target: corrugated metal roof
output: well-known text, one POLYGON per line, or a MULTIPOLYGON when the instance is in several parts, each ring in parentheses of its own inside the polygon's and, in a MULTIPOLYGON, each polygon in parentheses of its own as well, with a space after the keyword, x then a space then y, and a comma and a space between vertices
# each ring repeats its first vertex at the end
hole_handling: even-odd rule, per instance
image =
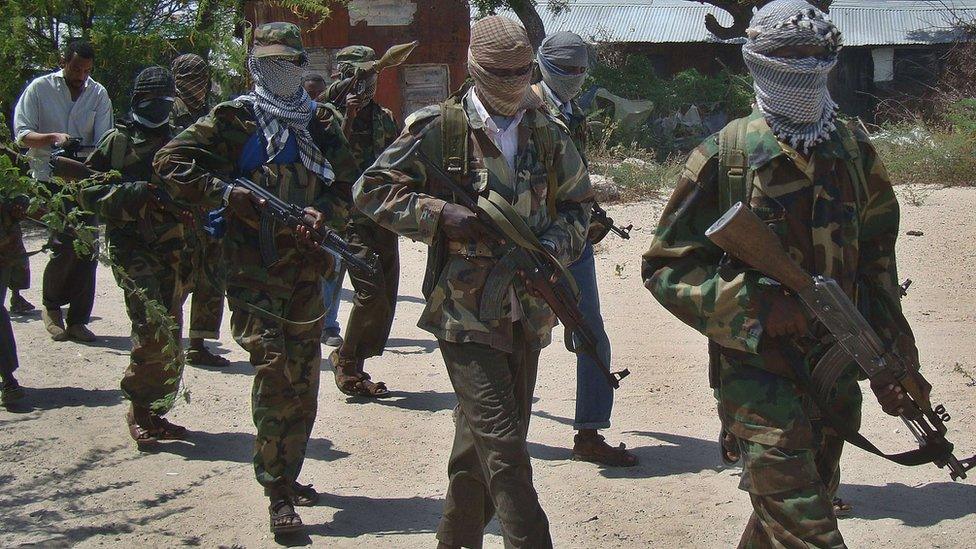
MULTIPOLYGON (((731 25, 731 17, 727 12, 689 0, 635 0, 625 1, 593 0, 569 1, 568 8, 556 14, 541 8, 540 13, 548 33, 569 30, 598 41, 660 43, 713 42, 719 41, 704 28, 704 17, 711 12, 724 25, 731 25)), ((951 30, 951 14, 940 1, 892 0, 835 0, 829 13, 844 34, 845 45, 851 46, 928 44, 953 42, 960 39, 960 35, 951 30)), ((968 20, 976 20, 976 0, 945 0, 944 4, 949 6, 961 17, 968 20)))

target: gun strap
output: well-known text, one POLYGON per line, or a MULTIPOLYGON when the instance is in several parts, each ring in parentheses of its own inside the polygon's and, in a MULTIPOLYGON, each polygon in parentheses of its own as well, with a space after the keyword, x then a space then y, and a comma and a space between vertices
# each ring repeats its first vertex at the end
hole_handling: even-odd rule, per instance
POLYGON ((519 255, 525 253, 520 249, 514 248, 496 262, 489 273, 481 293, 478 318, 482 321, 499 321, 503 316, 504 305, 510 301, 506 298, 506 294, 515 276, 519 261, 519 255))
MULTIPOLYGON (((825 401, 825 393, 818 392, 815 388, 815 383, 810 374, 802 357, 795 356, 789 361, 793 369, 798 385, 812 402, 818 407, 821 417, 825 421, 847 442, 863 450, 898 464, 906 466, 916 466, 944 460, 950 456, 953 448, 951 444, 941 445, 931 443, 914 450, 896 454, 886 454, 879 449, 858 432, 848 426, 847 422, 834 413, 825 401)), ((799 354, 796 348, 788 345, 795 353, 799 354)), ((825 358, 831 357, 829 351, 825 358)))
POLYGON ((322 320, 329 313, 326 311, 314 319, 303 321, 297 321, 285 318, 260 307, 228 295, 227 298, 229 305, 233 305, 247 310, 252 313, 280 322, 296 326, 306 326, 315 324, 322 320))
POLYGON ((719 151, 718 186, 720 211, 724 212, 739 201, 748 205, 751 192, 751 172, 748 155, 745 149, 748 126, 748 119, 742 118, 733 121, 724 127, 719 133, 718 139, 719 151))
POLYGON ((494 191, 489 191, 487 195, 480 196, 478 202, 479 207, 486 212, 504 233, 506 238, 517 245, 531 252, 537 253, 547 258, 549 263, 558 266, 563 278, 568 284, 574 297, 578 299, 579 293, 578 287, 574 278, 567 268, 552 255, 541 243, 531 229, 514 209, 501 195, 494 191))

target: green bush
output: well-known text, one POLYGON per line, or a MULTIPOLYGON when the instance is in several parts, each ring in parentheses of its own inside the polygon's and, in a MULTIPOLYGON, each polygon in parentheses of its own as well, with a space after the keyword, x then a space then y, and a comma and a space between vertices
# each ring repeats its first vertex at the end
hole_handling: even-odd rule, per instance
POLYGON ((976 143, 972 134, 949 130, 929 130, 923 127, 902 125, 888 128, 873 141, 880 157, 888 171, 893 184, 905 184, 909 185, 930 184, 949 186, 971 186, 976 184, 976 143))

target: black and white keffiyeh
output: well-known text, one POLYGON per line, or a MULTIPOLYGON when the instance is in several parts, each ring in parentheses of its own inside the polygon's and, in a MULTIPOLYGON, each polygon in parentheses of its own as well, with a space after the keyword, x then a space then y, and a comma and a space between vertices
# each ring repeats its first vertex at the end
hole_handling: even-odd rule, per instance
POLYGON ((747 31, 748 40, 743 47, 743 57, 753 77, 758 106, 777 138, 804 152, 828 139, 835 128, 838 106, 831 97, 827 86, 829 74, 836 64, 842 44, 841 34, 827 15, 804 0, 776 0, 757 11, 747 31), (824 57, 791 58, 776 57, 769 54, 778 49, 791 46, 817 46, 826 49, 824 57))
POLYGON ((255 90, 241 99, 252 101, 258 127, 266 138, 268 158, 273 158, 284 148, 290 134, 294 133, 303 165, 330 184, 335 178, 334 171, 324 155, 314 142, 308 128, 314 114, 311 99, 301 85, 306 69, 285 59, 270 57, 255 58, 251 56, 248 60, 248 67, 255 82, 255 90))

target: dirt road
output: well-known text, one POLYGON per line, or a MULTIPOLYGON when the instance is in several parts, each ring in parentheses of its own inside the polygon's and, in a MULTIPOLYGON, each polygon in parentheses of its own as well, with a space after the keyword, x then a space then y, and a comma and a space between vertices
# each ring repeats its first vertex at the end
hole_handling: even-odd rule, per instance
MULTIPOLYGON (((250 460, 254 434, 249 407, 251 368, 225 326, 220 351, 235 363, 228 371, 189 368, 184 379, 191 401, 181 403, 170 417, 194 431, 189 441, 167 444, 159 453, 139 454, 126 434, 118 382, 128 358, 128 326, 120 293, 107 269, 100 268, 93 330, 102 338, 95 346, 50 342, 37 315, 15 321, 23 384, 29 389, 33 410, 17 414, 0 410, 0 546, 274 547, 267 530, 267 504, 253 478, 250 460)), ((530 438, 536 481, 557 547, 733 547, 749 514, 748 497, 736 488, 740 471, 719 466, 713 398, 707 387, 703 338, 665 312, 640 285, 639 255, 647 246, 662 203, 652 201, 611 207, 613 217, 635 223, 634 238, 626 243, 611 237, 598 249, 597 264, 615 363, 634 372, 617 394, 610 440, 626 442, 642 460, 635 469, 614 470, 568 461, 575 393, 575 364, 560 338, 544 353, 530 438)), ((434 341, 414 325, 422 308, 419 289, 424 263, 422 247, 404 241, 402 295, 388 353, 370 364, 370 372, 393 389, 395 397, 381 402, 350 401, 335 389, 330 372, 324 369, 318 417, 301 480, 325 494, 321 506, 301 512, 314 546, 432 548, 445 488, 454 399, 434 341)), ((935 387, 934 398, 952 411, 951 437, 962 454, 976 448, 976 329, 976 189, 935 190, 920 206, 904 206, 902 231, 921 230, 925 236, 899 239, 900 275, 916 282, 904 303, 919 340, 926 374, 935 387)), ((976 536, 976 477, 955 485, 935 466, 911 469, 894 466, 854 449, 844 456, 841 494, 855 506, 855 517, 841 521, 850 547, 971 547, 976 536)), ((864 430, 888 450, 911 448, 910 434, 866 397, 864 430)), ((44 254, 32 258, 34 287, 25 295, 37 305, 44 254)), ((492 524, 485 546, 501 547, 498 526, 492 524)), ((42 242, 34 237, 27 247, 35 250, 42 242)), ((345 300, 339 319, 349 313, 345 300)))

